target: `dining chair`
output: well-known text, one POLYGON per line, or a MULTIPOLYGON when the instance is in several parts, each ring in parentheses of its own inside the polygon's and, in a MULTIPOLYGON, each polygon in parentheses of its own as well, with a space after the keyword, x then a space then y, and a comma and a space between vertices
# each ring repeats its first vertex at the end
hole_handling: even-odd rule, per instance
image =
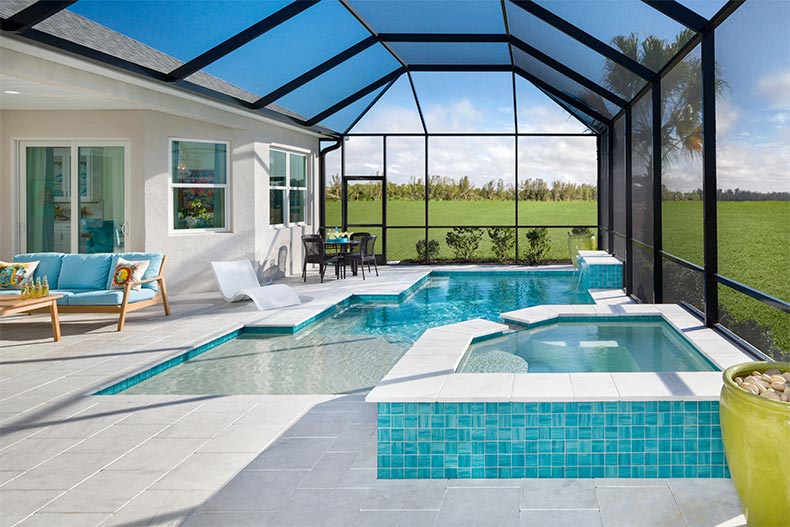
POLYGON ((303 253, 303 265, 302 276, 305 283, 307 278, 307 263, 318 264, 321 283, 323 283, 324 276, 327 265, 331 264, 335 264, 336 270, 336 276, 339 270, 337 266, 339 257, 331 255, 327 255, 323 238, 317 234, 302 235, 303 253))

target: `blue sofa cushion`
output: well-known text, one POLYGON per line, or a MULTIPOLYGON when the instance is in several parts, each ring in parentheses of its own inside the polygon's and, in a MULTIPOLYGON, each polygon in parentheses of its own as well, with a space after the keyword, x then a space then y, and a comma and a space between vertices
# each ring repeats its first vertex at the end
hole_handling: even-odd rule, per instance
POLYGON ((98 254, 64 254, 59 280, 57 284, 57 289, 80 289, 105 290, 110 271, 110 267, 113 255, 108 253, 98 254))
MULTIPOLYGON (((74 306, 114 305, 120 305, 123 300, 124 291, 119 289, 113 289, 111 290, 105 290, 78 292, 68 297, 68 306, 74 306)), ((149 289, 143 289, 139 290, 130 290, 129 295, 129 303, 137 302, 154 298, 155 292, 149 289)))
MULTIPOLYGON (((68 298, 74 295, 75 291, 80 292, 84 292, 88 290, 50 290, 50 294, 55 295, 63 295, 63 297, 57 300, 57 305, 68 305, 68 298)), ((22 292, 19 290, 0 290, 0 296, 18 296, 22 292)))
MULTIPOLYGON (((112 275, 117 264, 118 256, 128 261, 136 261, 149 260, 149 265, 142 278, 143 280, 155 277, 159 275, 163 256, 162 253, 131 252, 125 253, 112 254, 112 261, 110 267, 110 274, 107 279, 104 289, 110 289, 112 284, 112 275)), ((158 285, 156 281, 144 284, 141 288, 149 289, 154 291, 158 291, 158 285)))
POLYGON ((33 275, 34 280, 46 277, 51 289, 57 287, 62 265, 62 260, 65 255, 63 253, 47 252, 42 253, 33 253, 19 254, 14 256, 14 262, 23 262, 40 261, 33 275))

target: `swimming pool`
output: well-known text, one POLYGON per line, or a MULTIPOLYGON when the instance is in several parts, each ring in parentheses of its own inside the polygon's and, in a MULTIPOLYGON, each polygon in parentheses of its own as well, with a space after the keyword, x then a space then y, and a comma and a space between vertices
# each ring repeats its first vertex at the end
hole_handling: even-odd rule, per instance
POLYGON ((592 304, 593 300, 586 290, 578 288, 578 276, 574 271, 434 272, 426 282, 401 303, 355 297, 349 305, 291 335, 243 334, 130 387, 121 393, 128 394, 330 394, 365 392, 373 387, 392 367, 411 345, 426 329, 474 318, 498 320, 500 313, 535 305, 554 304, 592 304))
POLYGON ((509 373, 630 372, 660 372, 713 371, 717 370, 698 350, 661 317, 617 317, 614 321, 599 317, 572 321, 560 321, 538 327, 516 331, 501 337, 472 344, 458 369, 462 373, 504 372, 509 373))

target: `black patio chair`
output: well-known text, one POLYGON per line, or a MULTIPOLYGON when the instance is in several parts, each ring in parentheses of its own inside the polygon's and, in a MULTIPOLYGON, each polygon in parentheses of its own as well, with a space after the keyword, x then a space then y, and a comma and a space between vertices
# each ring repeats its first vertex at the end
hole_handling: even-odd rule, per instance
POLYGON ((368 232, 355 232, 351 234, 350 239, 350 240, 355 241, 372 235, 368 232))
POLYGON ((338 257, 334 255, 327 255, 323 239, 318 234, 302 235, 302 242, 304 251, 303 260, 303 269, 302 276, 305 283, 307 276, 307 263, 318 264, 321 283, 323 283, 324 276, 327 265, 335 264, 336 270, 336 276, 338 271, 338 257))
POLYGON ((377 277, 378 275, 377 265, 375 255, 375 243, 378 237, 374 235, 372 236, 366 236, 360 239, 359 251, 348 255, 347 258, 352 264, 352 270, 358 267, 361 268, 363 280, 365 279, 365 264, 368 268, 368 272, 370 272, 370 264, 373 263, 377 277))

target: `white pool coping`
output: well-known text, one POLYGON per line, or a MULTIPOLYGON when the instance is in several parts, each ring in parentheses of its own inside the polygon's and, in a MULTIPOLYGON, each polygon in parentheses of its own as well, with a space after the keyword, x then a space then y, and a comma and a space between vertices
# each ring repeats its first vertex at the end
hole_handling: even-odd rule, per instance
MULTIPOLYGON (((707 372, 562 373, 455 373, 473 339, 497 334, 510 329, 506 325, 479 319, 428 329, 365 398, 369 402, 505 402, 563 401, 718 400, 722 384, 722 371, 707 372)), ((557 305, 532 307, 501 314, 506 321, 529 324, 582 315, 599 316, 660 316, 692 342, 712 363, 722 370, 732 365, 754 360, 701 322, 678 304, 632 304, 621 290, 591 290, 596 305, 557 305)))

